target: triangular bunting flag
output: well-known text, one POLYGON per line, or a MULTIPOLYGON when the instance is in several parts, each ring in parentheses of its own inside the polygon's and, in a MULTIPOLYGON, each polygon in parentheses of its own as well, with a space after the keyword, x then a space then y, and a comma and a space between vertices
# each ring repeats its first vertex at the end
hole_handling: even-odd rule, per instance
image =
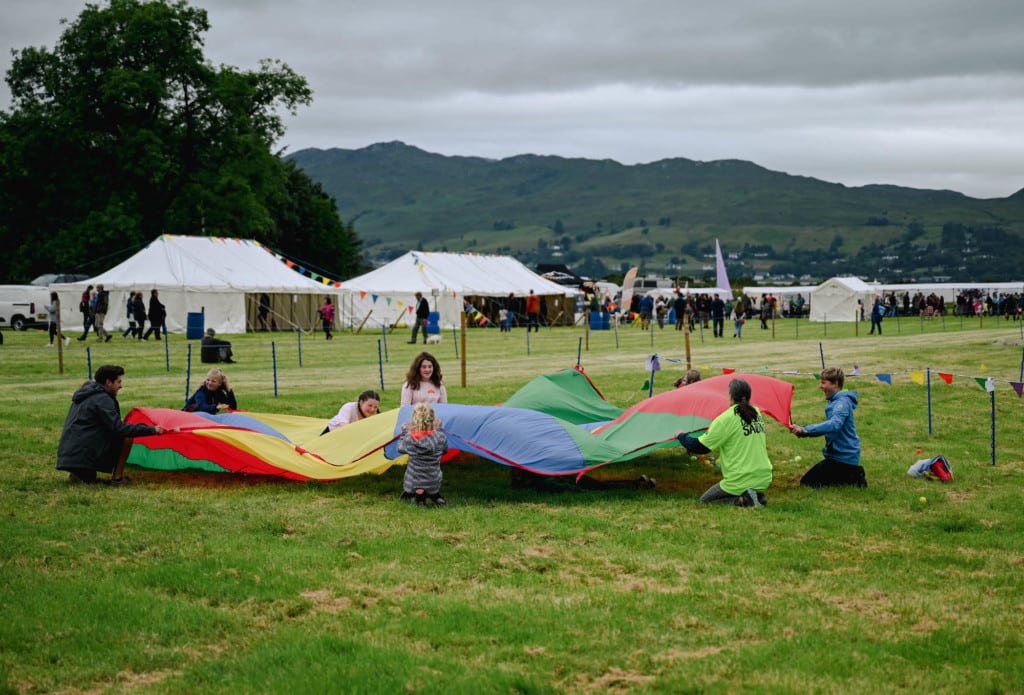
MULTIPOLYGON (((360 291, 360 298, 364 300, 368 292, 364 291, 360 291)), ((372 300, 375 302, 376 300, 376 296, 373 296, 372 300)))
POLYGON ((892 384, 891 374, 875 374, 876 378, 880 381, 890 385, 892 384))
POLYGON ((1010 382, 1011 386, 1020 398, 1024 392, 1024 382, 1010 382))
POLYGON ((911 381, 915 383, 920 385, 924 385, 925 381, 925 373, 922 371, 912 371, 909 375, 911 381))
POLYGON ((725 375, 735 373, 735 369, 733 368, 723 368, 722 371, 723 375, 725 375))
POLYGON ((943 373, 939 372, 938 375, 944 382, 948 384, 952 384, 953 380, 953 374, 943 373))
POLYGON ((975 380, 980 387, 984 389, 986 389, 986 385, 987 379, 983 377, 975 377, 975 380))
POLYGON ((648 390, 650 387, 650 381, 646 379, 641 388, 641 390, 648 390))

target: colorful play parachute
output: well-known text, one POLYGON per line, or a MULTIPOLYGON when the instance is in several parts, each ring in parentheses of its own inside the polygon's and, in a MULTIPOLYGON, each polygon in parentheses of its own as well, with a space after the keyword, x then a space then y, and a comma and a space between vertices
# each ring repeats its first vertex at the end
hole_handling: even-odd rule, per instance
MULTIPOLYGON (((646 400, 609 423, 608 419, 622 410, 595 402, 602 399, 590 380, 572 369, 536 379, 501 406, 435 405, 451 448, 544 475, 577 475, 608 463, 626 461, 660 447, 676 446, 675 433, 700 429, 729 404, 727 394, 724 405, 712 414, 711 393, 719 386, 724 392, 729 380, 718 377, 646 400), (532 404, 537 410, 510 404, 532 404)), ((164 435, 136 439, 129 458, 131 465, 154 469, 223 471, 280 476, 298 480, 333 480, 371 472, 378 473, 407 460, 397 452, 396 441, 413 410, 408 406, 378 414, 321 436, 325 419, 258 413, 201 414, 154 408, 135 408, 125 420, 159 425, 174 431, 164 435)), ((755 403, 767 414, 788 423, 793 386, 785 382, 758 375, 731 375, 729 379, 741 376, 752 382, 755 403)))

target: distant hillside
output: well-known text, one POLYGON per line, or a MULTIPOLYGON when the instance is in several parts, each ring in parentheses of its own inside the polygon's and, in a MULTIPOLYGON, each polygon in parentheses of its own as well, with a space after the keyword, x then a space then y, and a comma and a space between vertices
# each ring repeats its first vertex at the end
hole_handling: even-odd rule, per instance
POLYGON ((335 198, 344 219, 353 222, 371 260, 385 260, 409 249, 511 253, 527 263, 562 262, 589 276, 620 272, 622 266, 640 264, 644 272, 699 278, 708 274, 706 255, 717 237, 728 255, 731 276, 823 277, 845 272, 894 280, 986 272, 991 280, 1020 278, 1024 251, 1024 190, 1006 199, 979 200, 954 192, 875 185, 856 188, 768 170, 750 162, 735 160, 700 162, 679 158, 628 166, 612 161, 524 155, 497 160, 437 155, 395 141, 355 150, 303 150, 288 156, 335 198), (1001 248, 1000 254, 986 253, 990 244, 1001 248))

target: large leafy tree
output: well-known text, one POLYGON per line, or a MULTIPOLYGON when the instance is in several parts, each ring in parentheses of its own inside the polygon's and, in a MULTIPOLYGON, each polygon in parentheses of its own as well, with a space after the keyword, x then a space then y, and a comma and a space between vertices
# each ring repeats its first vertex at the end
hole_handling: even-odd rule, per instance
POLYGON ((52 269, 98 272, 163 233, 198 234, 253 237, 287 254, 318 258, 332 272, 344 278, 362 269, 361 243, 351 227, 343 224, 332 201, 302 172, 282 161, 271 149, 285 132, 280 115, 312 102, 307 81, 281 62, 264 60, 255 72, 208 64, 203 55, 203 34, 210 29, 206 12, 181 0, 111 0, 104 6, 88 4, 76 20, 68 24, 53 51, 32 47, 16 52, 7 79, 12 95, 12 111, 0 114, 0 240, 8 251, 0 260, 0 277, 23 278, 52 269))

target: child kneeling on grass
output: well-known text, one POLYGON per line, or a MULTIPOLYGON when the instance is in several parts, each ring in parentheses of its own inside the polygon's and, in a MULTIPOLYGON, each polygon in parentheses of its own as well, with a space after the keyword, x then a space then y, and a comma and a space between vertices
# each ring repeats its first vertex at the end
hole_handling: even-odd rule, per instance
POLYGON ((441 458, 448 450, 448 441, 444 432, 440 430, 441 423, 430 404, 417 404, 414 408, 410 422, 403 426, 403 433, 397 443, 398 452, 408 454, 408 461, 403 483, 403 491, 400 498, 404 501, 415 500, 418 505, 425 505, 427 497, 437 505, 446 505, 446 500, 440 493, 442 479, 441 458))
POLYGON ((728 387, 732 406, 713 420, 703 438, 697 439, 681 431, 677 436, 680 442, 691 454, 705 454, 714 449, 719 449, 723 479, 707 490, 700 499, 705 503, 726 503, 744 507, 764 507, 767 503, 764 493, 772 483, 773 471, 766 445, 766 424, 759 410, 751 404, 752 391, 748 381, 733 378, 728 387))

